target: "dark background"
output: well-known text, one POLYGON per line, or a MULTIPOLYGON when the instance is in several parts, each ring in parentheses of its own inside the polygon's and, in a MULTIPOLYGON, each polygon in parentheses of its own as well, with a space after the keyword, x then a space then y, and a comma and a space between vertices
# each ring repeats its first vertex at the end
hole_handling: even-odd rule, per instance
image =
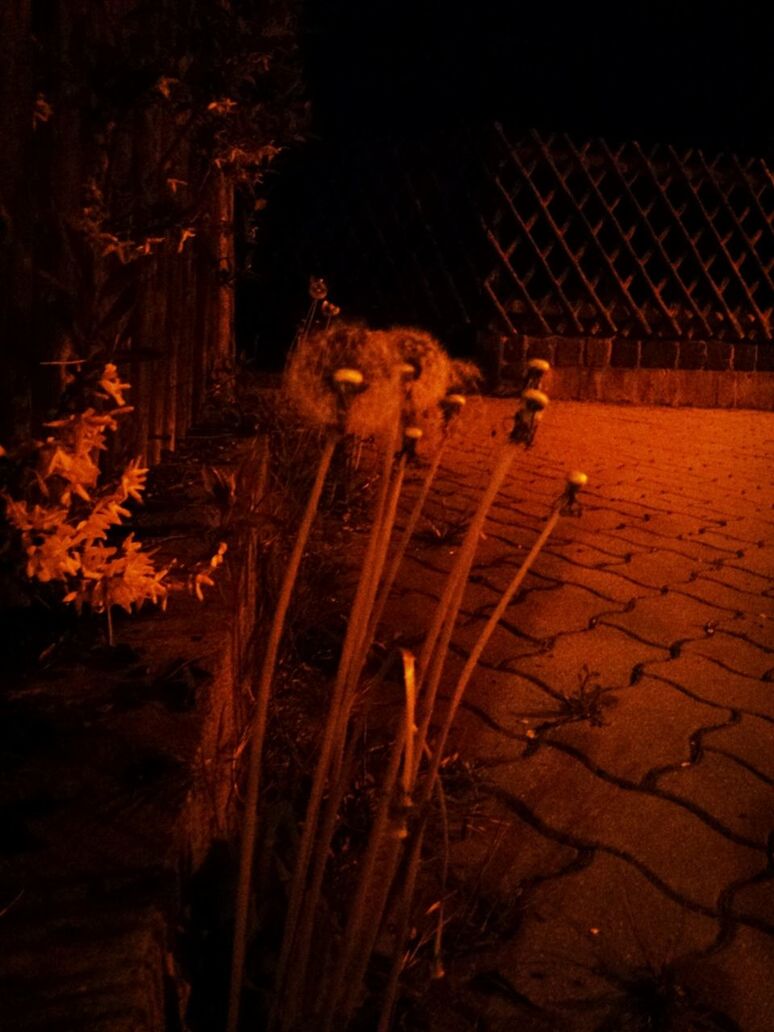
POLYGON ((772 60, 774 5, 769 0, 695 3, 684 0, 623 0, 614 8, 604 4, 475 0, 458 4, 432 0, 307 0, 304 21, 305 73, 313 106, 314 130, 327 138, 360 139, 386 134, 408 135, 498 116, 525 127, 713 146, 760 152, 774 143, 772 60))
MULTIPOLYGON (((761 157, 774 150, 774 89, 772 75, 774 2, 621 1, 614 10, 605 4, 476 0, 455 4, 432 0, 304 0, 299 36, 311 119, 304 144, 283 153, 265 182, 269 207, 256 218, 242 264, 246 277, 238 293, 237 322, 240 349, 278 368, 308 302, 305 285, 311 273, 328 277, 332 296, 350 316, 372 322, 418 322, 441 335, 451 350, 470 354, 472 329, 479 319, 460 321, 453 305, 440 316, 413 303, 392 276, 395 268, 410 269, 418 282, 430 261, 409 229, 413 214, 404 194, 403 171, 421 179, 428 168, 446 191, 458 179, 460 204, 448 203, 448 218, 436 215, 434 228, 457 235, 480 274, 489 257, 475 255, 479 224, 465 226, 462 217, 476 215, 465 199, 467 169, 479 151, 478 134, 499 118, 515 137, 534 128, 546 133, 568 133, 580 140, 601 136, 613 145, 636 139, 646 146, 659 143, 761 157)), ((445 241, 438 241, 455 277, 459 271, 445 241)))

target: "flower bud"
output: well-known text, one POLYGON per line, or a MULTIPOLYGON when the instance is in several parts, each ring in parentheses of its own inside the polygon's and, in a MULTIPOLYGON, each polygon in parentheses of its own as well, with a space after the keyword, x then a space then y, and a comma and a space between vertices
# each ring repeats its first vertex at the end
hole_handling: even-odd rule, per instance
POLYGON ((332 379, 337 386, 341 386, 346 385, 359 387, 363 385, 364 381, 363 374, 358 370, 350 368, 339 368, 333 374, 332 379))
POLYGON ((525 408, 532 412, 541 412, 549 405, 549 398, 543 391, 531 388, 524 391, 521 396, 525 408))

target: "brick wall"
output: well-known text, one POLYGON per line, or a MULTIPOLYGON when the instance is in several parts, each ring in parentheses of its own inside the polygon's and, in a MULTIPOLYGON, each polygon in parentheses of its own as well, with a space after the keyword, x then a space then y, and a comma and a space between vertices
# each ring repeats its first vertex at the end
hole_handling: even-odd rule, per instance
POLYGON ((510 336, 489 332, 478 337, 478 357, 485 371, 490 388, 503 390, 519 384, 525 362, 532 358, 545 358, 553 366, 551 390, 554 397, 621 402, 774 409, 774 344, 731 343, 715 341, 681 340, 661 340, 640 341, 631 339, 510 336))

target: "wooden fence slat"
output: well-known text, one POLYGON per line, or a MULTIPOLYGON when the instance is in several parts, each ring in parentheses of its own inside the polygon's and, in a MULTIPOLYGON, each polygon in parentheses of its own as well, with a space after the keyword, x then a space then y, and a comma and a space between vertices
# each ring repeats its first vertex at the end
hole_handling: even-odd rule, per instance
POLYGON ((708 336, 712 336, 712 329, 705 316, 694 299, 693 290, 689 289, 679 272, 683 259, 672 259, 663 245, 672 228, 670 224, 660 233, 656 231, 650 216, 656 205, 655 198, 646 208, 641 205, 631 189, 632 183, 626 178, 620 163, 621 148, 615 155, 604 140, 600 140, 601 147, 610 164, 618 173, 630 201, 641 216, 643 225, 649 233, 664 264, 671 271, 674 281, 690 307, 699 319, 708 336))
POLYGON ((650 336, 652 332, 649 323, 632 297, 628 289, 621 279, 611 256, 601 243, 598 234, 603 224, 601 221, 596 228, 590 224, 583 209, 591 194, 589 190, 582 199, 577 200, 567 185, 566 179, 557 168, 549 149, 537 132, 533 131, 532 135, 538 144, 548 166, 555 175, 566 198, 573 204, 582 223, 588 232, 598 254, 602 260, 635 319, 639 322, 646 335, 650 336))
POLYGON ((584 161, 584 153, 578 151, 569 136, 565 133, 564 138, 565 142, 577 159, 579 168, 588 179, 599 202, 607 212, 610 222, 616 229, 630 258, 646 282, 657 305, 674 332, 678 337, 682 335, 682 328, 672 314, 662 295, 661 291, 648 273, 646 255, 638 256, 631 242, 637 227, 636 224, 627 231, 623 227, 615 213, 620 201, 620 195, 611 207, 599 188, 598 182, 594 180, 584 161))
MULTIPOLYGON (((545 272, 553 284, 558 296, 564 307, 574 327, 579 333, 583 333, 583 326, 563 289, 563 281, 556 277, 548 261, 548 257, 554 247, 553 243, 545 250, 541 249, 528 229, 520 213, 500 181, 499 177, 495 177, 495 184, 501 192, 510 212, 516 221, 523 234, 523 238, 530 246, 545 272)), ((566 278, 567 270, 564 274, 566 278)))
MULTIPOLYGON (((685 171, 685 163, 681 160, 671 145, 668 149, 679 171, 681 177, 688 187, 695 199, 697 205, 706 219, 706 224, 719 247, 729 266, 732 270, 739 285, 762 329, 765 337, 769 335, 770 327, 751 294, 744 278, 740 273, 739 267, 730 254, 726 245, 727 239, 722 238, 715 227, 715 218, 719 209, 717 209, 714 215, 708 212, 694 184, 685 171)), ((717 256, 713 255, 713 260, 717 256)), ((727 288, 723 287, 723 292, 727 288)))
POLYGON ((744 339, 744 333, 734 314, 729 307, 722 292, 709 272, 706 262, 697 247, 697 243, 703 233, 703 229, 692 236, 686 228, 681 216, 687 206, 687 201, 682 210, 678 211, 673 204, 667 191, 673 180, 671 175, 664 183, 659 177, 654 165, 639 144, 635 142, 633 146, 642 159, 644 166, 667 209, 672 213, 676 227, 688 244, 692 254, 699 268, 703 272, 706 283, 727 318, 740 338, 744 339))
POLYGON ((505 135, 502 125, 498 123, 496 128, 513 163, 522 174, 534 198, 537 202, 546 220, 554 233, 555 237, 571 264, 576 274, 583 284, 597 309, 597 313, 612 333, 617 333, 617 327, 584 271, 575 254, 566 242, 559 229, 548 207, 556 191, 552 191, 546 199, 535 186, 517 152, 512 146, 505 135))

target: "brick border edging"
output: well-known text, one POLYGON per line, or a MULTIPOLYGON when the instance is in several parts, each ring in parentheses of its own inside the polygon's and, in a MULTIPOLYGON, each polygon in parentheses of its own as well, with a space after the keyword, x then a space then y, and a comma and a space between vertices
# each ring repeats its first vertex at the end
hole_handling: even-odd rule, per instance
POLYGON ((477 345, 478 356, 491 387, 500 387, 520 381, 525 362, 532 358, 545 358, 552 364, 550 388, 553 398, 676 406, 774 409, 774 345, 676 340, 637 341, 631 339, 511 336, 488 332, 479 334, 477 345))

